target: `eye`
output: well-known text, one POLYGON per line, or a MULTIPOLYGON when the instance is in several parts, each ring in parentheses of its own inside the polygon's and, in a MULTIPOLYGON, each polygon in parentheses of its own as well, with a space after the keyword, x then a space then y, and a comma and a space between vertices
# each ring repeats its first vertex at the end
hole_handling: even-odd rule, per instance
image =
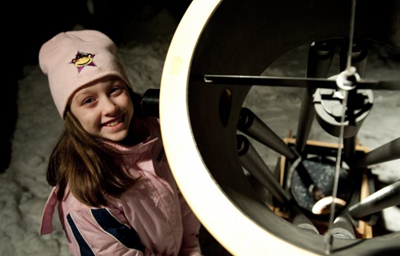
POLYGON ((122 86, 113 86, 111 89, 110 94, 116 96, 120 95, 124 90, 124 87, 122 86))
POLYGON ((117 86, 116 86, 112 88, 111 93, 117 92, 123 89, 117 86))
POLYGON ((92 104, 95 100, 95 99, 91 97, 87 97, 89 98, 85 98, 82 102, 82 105, 88 105, 92 104))

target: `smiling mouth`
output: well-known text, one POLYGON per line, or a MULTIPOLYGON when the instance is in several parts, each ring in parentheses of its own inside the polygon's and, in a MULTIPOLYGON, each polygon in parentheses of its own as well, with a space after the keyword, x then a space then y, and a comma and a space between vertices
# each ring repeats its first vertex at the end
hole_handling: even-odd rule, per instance
POLYGON ((122 115, 120 118, 110 122, 104 124, 104 126, 108 127, 112 127, 117 125, 122 122, 122 115))

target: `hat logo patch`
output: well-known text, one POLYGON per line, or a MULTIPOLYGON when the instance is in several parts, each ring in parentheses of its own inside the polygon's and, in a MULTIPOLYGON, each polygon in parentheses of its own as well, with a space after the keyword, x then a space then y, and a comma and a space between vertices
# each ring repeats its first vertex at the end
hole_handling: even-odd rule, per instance
POLYGON ((91 66, 96 67, 96 65, 93 60, 95 56, 95 54, 82 52, 78 51, 75 56, 75 58, 73 58, 69 64, 74 64, 77 68, 79 74, 86 66, 91 66))

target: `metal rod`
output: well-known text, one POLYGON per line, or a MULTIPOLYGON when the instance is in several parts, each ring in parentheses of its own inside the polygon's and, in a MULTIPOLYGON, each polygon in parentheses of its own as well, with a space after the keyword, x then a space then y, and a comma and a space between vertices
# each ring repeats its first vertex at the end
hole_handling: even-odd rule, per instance
MULTIPOLYGON (((285 156, 292 163, 298 159, 297 152, 293 151, 279 136, 275 133, 259 118, 248 108, 242 108, 240 114, 238 124, 238 129, 247 135, 258 141, 277 152, 285 156)), ((316 200, 318 200, 325 196, 322 192, 320 188, 315 185, 306 169, 301 161, 295 167, 300 177, 305 184, 306 188, 311 188, 310 193, 316 200)))
POLYGON ((353 226, 348 216, 343 215, 345 214, 339 216, 334 220, 332 231, 332 236, 343 239, 355 239, 355 234, 353 226))
MULTIPOLYGON (((355 67, 360 77, 365 77, 365 74, 367 62, 369 51, 368 45, 365 41, 359 40, 357 42, 353 42, 352 48, 351 61, 353 67, 355 67)), ((349 53, 347 48, 342 50, 340 53, 340 70, 343 70, 347 68, 347 58, 349 53)))
POLYGON ((352 50, 354 38, 354 29, 355 23, 356 5, 356 0, 352 0, 351 13, 350 19, 349 38, 349 45, 347 59, 346 69, 349 71, 352 65, 352 50))
POLYGON ((302 155, 302 152, 304 152, 307 141, 311 130, 312 124, 314 120, 315 112, 313 105, 313 95, 315 91, 315 89, 307 89, 307 90, 304 94, 299 114, 297 131, 296 136, 296 145, 295 145, 298 152, 302 155))
MULTIPOLYGON (((348 97, 348 93, 349 92, 345 91, 343 92, 344 96, 342 108, 341 124, 340 129, 340 133, 338 141, 338 146, 336 162, 335 171, 335 177, 334 179, 332 195, 333 199, 337 197, 338 186, 340 169, 341 165, 341 161, 343 140, 344 128, 345 114, 347 103, 348 97)), ((330 214, 329 219, 329 225, 328 230, 326 236, 327 241, 326 254, 330 254, 333 241, 332 239, 332 235, 331 231, 333 227, 334 216, 335 212, 335 200, 334 200, 333 200, 331 206, 330 214)))
POLYGON ((287 205, 291 199, 291 197, 288 192, 283 189, 279 183, 275 178, 272 172, 264 162, 260 155, 259 155, 250 142, 245 136, 241 135, 237 135, 237 144, 239 159, 243 167, 259 181, 279 202, 287 205))
MULTIPOLYGON (((310 46, 308 54, 307 73, 307 77, 320 78, 327 77, 332 61, 334 54, 334 44, 330 41, 326 41, 322 42, 315 42, 310 46)), ((313 95, 317 89, 314 88, 307 88, 304 94, 300 110, 298 122, 298 126, 296 136, 296 148, 299 153, 303 152, 311 129, 313 120, 314 120, 315 112, 313 105, 313 95)))
MULTIPOLYGON (((345 53, 342 52, 340 58, 341 62, 340 66, 342 70, 348 67, 348 58, 351 54, 351 63, 356 69, 360 77, 365 77, 365 69, 367 61, 368 49, 367 45, 364 42, 360 41, 356 43, 354 42, 348 47, 352 47, 350 51, 346 51, 347 60, 343 61, 345 53)), ((344 138, 343 144, 345 145, 343 149, 345 158, 348 160, 353 159, 356 152, 356 143, 358 131, 360 128, 359 126, 354 135, 350 137, 344 138)), ((357 97, 357 93, 354 89, 353 91, 349 91, 349 97, 348 112, 349 118, 355 110, 351 108, 353 101, 357 97)), ((358 126, 355 123, 354 126, 358 126)), ((354 120, 356 118, 353 116, 354 120)), ((351 122, 351 120, 348 121, 351 122)))
MULTIPOLYGON (((336 89, 337 87, 336 81, 327 79, 319 78, 310 78, 288 77, 257 76, 237 75, 225 75, 205 74, 204 77, 204 82, 208 84, 218 84, 243 85, 250 86, 248 85, 265 86, 281 86, 303 88, 309 87, 312 88, 319 88, 336 89)), ((358 88, 359 89, 386 90, 400 90, 400 81, 380 81, 363 79, 357 82, 358 88)))
POLYGON ((238 124, 238 129, 242 132, 248 135, 258 141, 277 152, 287 157, 288 159, 292 160, 296 158, 296 155, 290 147, 273 131, 257 116, 248 108, 242 108, 240 114, 238 124))
POLYGON ((352 159, 356 152, 356 136, 351 136, 353 137, 346 138, 345 137, 343 142, 344 148, 344 155, 346 159, 347 160, 352 159))
POLYGON ((307 231, 314 234, 319 234, 319 232, 318 230, 312 222, 308 219, 306 215, 302 213, 299 209, 294 206, 290 207, 289 206, 290 210, 289 217, 292 224, 299 228, 307 231))
POLYGON ((371 151, 363 156, 355 162, 355 166, 358 167, 365 167, 376 164, 393 160, 400 159, 400 137, 379 147, 371 151))
POLYGON ((292 199, 289 193, 285 190, 282 187, 276 179, 272 172, 264 162, 261 157, 254 148, 250 142, 245 136, 241 135, 237 135, 237 147, 238 151, 239 159, 243 167, 264 187, 281 203, 285 205, 289 208, 289 217, 292 224, 299 228, 315 234, 319 234, 318 230, 310 220, 291 202, 292 199))
POLYGON ((349 208, 349 213, 353 218, 357 219, 361 219, 378 212, 388 207, 395 206, 400 204, 400 180, 379 190, 369 196, 360 202, 354 205, 349 208))
MULTIPOLYGON (((331 205, 331 212, 329 218, 329 223, 328 230, 325 236, 326 242, 326 251, 325 249, 326 254, 330 254, 332 249, 333 239, 332 233, 333 223, 335 212, 335 200, 337 196, 338 185, 339 179, 339 173, 341 165, 342 146, 344 135, 344 127, 346 108, 347 108, 348 94, 349 94, 347 90, 343 90, 344 97, 342 105, 342 110, 340 131, 340 135, 338 141, 337 159, 336 160, 335 177, 333 187, 332 197, 334 199, 331 205)), ((347 67, 346 69, 348 73, 352 72, 351 62, 352 58, 352 49, 354 33, 354 29, 356 6, 356 0, 352 0, 351 11, 350 25, 349 36, 349 45, 348 52, 347 67)))

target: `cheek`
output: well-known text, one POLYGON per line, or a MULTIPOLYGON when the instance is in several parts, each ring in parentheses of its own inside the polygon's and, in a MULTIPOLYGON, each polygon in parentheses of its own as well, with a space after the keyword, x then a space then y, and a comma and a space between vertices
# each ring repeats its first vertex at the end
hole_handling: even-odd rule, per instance
POLYGON ((88 132, 90 132, 95 126, 96 128, 98 123, 99 125, 100 120, 100 115, 96 114, 96 111, 94 110, 90 110, 92 111, 76 111, 75 117, 76 117, 84 129, 88 132))
POLYGON ((130 109, 131 117, 132 117, 135 111, 132 101, 130 101, 129 108, 130 109))
POLYGON ((124 95, 126 96, 122 99, 121 103, 125 109, 129 112, 131 116, 133 116, 134 110, 133 102, 132 101, 129 95, 124 95))

